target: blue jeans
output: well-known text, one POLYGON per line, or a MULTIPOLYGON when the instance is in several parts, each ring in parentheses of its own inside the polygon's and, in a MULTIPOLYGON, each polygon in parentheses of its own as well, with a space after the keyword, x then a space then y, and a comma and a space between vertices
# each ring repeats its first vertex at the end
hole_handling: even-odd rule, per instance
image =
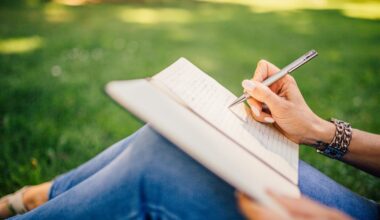
MULTIPOLYGON (((129 137, 113 145, 97 156, 79 167, 56 178, 53 183, 47 203, 23 215, 16 216, 11 219, 170 219, 243 219, 243 216, 239 213, 234 195, 234 188, 206 169, 148 126, 145 126, 129 137)), ((301 160, 299 170, 300 188, 303 194, 328 206, 336 208, 358 219, 378 219, 379 215, 377 204, 358 195, 338 184, 301 160)))

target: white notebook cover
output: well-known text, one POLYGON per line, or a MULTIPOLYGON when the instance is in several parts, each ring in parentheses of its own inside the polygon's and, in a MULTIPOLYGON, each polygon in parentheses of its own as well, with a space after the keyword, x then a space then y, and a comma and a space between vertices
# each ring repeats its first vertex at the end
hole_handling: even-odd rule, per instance
POLYGON ((230 184, 266 205, 271 207, 281 212, 283 210, 265 193, 266 189, 271 189, 282 194, 294 197, 300 197, 300 192, 297 185, 282 175, 260 159, 247 152, 247 150, 243 148, 198 115, 191 109, 180 102, 146 79, 138 79, 140 80, 116 81, 107 84, 106 89, 107 93, 117 102, 137 116, 142 119, 185 152, 207 168, 230 184))

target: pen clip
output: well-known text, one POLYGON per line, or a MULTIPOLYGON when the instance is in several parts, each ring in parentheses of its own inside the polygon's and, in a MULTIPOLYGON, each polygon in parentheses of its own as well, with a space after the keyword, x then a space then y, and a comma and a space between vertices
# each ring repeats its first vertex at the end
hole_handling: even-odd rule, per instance
POLYGON ((295 61, 289 65, 290 69, 289 67, 288 73, 290 73, 297 69, 298 68, 312 59, 318 55, 318 54, 315 50, 311 50, 295 61))

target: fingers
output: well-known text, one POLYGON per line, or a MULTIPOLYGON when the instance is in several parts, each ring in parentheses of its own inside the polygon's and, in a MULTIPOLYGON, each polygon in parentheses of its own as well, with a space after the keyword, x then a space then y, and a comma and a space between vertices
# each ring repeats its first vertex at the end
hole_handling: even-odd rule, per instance
POLYGON ((259 82, 254 81, 250 80, 245 80, 241 83, 246 92, 253 98, 262 103, 265 103, 268 107, 272 113, 277 108, 275 107, 281 104, 283 104, 284 100, 283 100, 266 86, 265 86, 259 82))
POLYGON ((247 99, 247 101, 249 105, 253 114, 253 117, 258 120, 260 117, 262 109, 262 103, 252 98, 247 99))
MULTIPOLYGON (((271 63, 265 60, 260 60, 257 65, 253 78, 254 81, 262 82, 269 77, 280 71, 280 69, 271 63)), ((273 91, 278 94, 283 86, 288 83, 292 79, 289 79, 290 75, 288 75, 284 77, 276 81, 276 82, 269 86, 269 88, 273 91)))
POLYGON ((255 202, 249 198, 249 197, 242 193, 238 192, 236 195, 238 202, 239 207, 241 211, 249 220, 258 219, 281 219, 281 217, 271 210, 255 202))
POLYGON ((274 123, 274 120, 272 116, 268 113, 263 111, 263 104, 260 102, 252 98, 249 98, 247 101, 250 107, 253 114, 252 115, 254 118, 256 120, 263 123, 274 123))
POLYGON ((297 198, 292 198, 278 195, 270 191, 267 193, 275 200, 280 204, 290 213, 294 215, 301 216, 307 216, 315 212, 316 211, 320 212, 321 211, 321 207, 319 207, 320 205, 310 200, 305 197, 297 198))
POLYGON ((261 82, 263 81, 270 76, 278 72, 280 69, 271 63, 265 60, 260 60, 257 65, 253 78, 253 80, 261 82))
POLYGON ((288 211, 289 214, 296 218, 305 219, 332 219, 349 220, 350 218, 346 215, 334 209, 332 209, 316 202, 306 197, 296 198, 292 198, 278 195, 272 191, 268 191, 268 194, 288 211))
MULTIPOLYGON (((337 210, 324 206, 305 197, 297 198, 292 198, 276 194, 268 190, 268 194, 281 205, 284 207, 292 219, 323 219, 346 220, 350 220, 350 217, 342 213, 337 210)), ((256 219, 284 219, 274 211, 269 208, 262 205, 249 198, 248 196, 239 192, 235 194, 238 202, 239 207, 241 211, 249 220, 256 219)))

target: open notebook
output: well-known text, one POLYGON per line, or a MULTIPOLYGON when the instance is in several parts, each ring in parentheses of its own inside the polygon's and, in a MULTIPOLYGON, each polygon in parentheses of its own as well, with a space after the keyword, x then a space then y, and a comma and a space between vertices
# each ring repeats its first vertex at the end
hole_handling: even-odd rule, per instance
POLYGON ((298 181, 298 145, 290 141, 270 125, 264 125, 253 120, 247 112, 243 103, 229 109, 228 105, 237 97, 215 80, 184 58, 180 59, 159 73, 148 79, 121 81, 114 81, 109 83, 106 88, 108 94, 120 104, 151 125, 163 135, 199 162, 234 186, 272 207, 277 206, 265 195, 265 189, 270 188, 291 196, 300 196, 297 185, 298 181))

